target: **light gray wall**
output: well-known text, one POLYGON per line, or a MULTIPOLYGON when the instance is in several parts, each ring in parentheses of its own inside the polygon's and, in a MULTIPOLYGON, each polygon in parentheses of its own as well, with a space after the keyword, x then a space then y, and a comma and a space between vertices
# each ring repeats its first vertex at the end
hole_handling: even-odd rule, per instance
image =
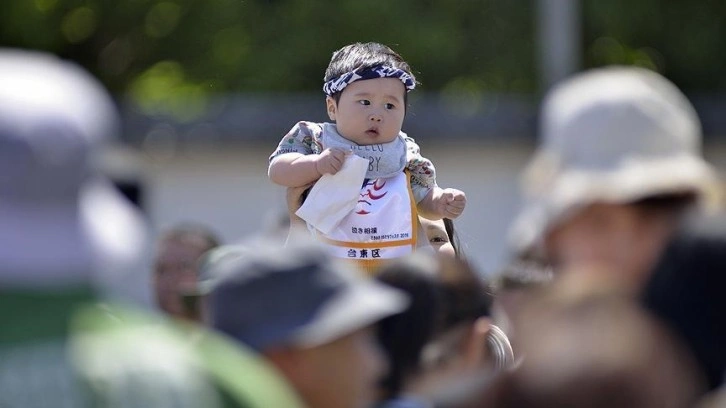
MULTIPOLYGON (((284 189, 272 184, 266 176, 267 157, 274 145, 260 147, 190 147, 184 150, 173 149, 115 152, 107 160, 114 173, 140 179, 144 190, 144 208, 149 216, 153 232, 158 233, 161 229, 179 222, 192 221, 204 223, 218 232, 226 242, 242 239, 264 227, 284 211, 284 189)), ((424 144, 421 151, 436 164, 439 184, 444 187, 456 187, 466 192, 468 200, 466 212, 455 222, 467 254, 483 273, 494 273, 502 266, 507 257, 506 244, 507 230, 520 205, 517 182, 521 170, 532 153, 532 146, 524 143, 496 144, 424 144)), ((705 150, 707 157, 720 169, 726 169, 726 146, 710 144, 705 150)))

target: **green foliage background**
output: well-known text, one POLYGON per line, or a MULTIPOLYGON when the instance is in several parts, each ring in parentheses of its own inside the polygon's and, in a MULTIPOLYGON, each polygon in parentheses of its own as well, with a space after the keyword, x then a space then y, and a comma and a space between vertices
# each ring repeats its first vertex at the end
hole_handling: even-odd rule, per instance
POLYGON ((596 66, 614 63, 642 65, 663 73, 687 92, 726 92, 726 3, 722 0, 585 0, 583 4, 584 44, 584 56, 585 66, 596 66))
MULTIPOLYGON (((76 61, 94 73, 116 94, 130 96, 143 105, 183 103, 186 109, 202 108, 205 98, 218 93, 249 92, 318 92, 329 57, 334 50, 353 41, 378 41, 389 45, 402 54, 416 70, 424 92, 492 92, 537 93, 536 0, 168 0, 4 0, 0 17, 0 44, 47 50, 76 61)), ((581 0, 583 67, 615 63, 643 65, 664 73, 687 90, 725 91, 726 83, 726 2, 719 0, 581 0)))

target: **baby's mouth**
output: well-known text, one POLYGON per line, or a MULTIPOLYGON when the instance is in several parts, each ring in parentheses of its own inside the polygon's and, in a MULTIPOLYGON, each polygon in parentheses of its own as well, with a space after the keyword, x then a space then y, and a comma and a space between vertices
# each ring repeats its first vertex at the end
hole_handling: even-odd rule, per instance
POLYGON ((365 133, 370 136, 377 137, 379 134, 379 132, 377 128, 369 128, 365 133))

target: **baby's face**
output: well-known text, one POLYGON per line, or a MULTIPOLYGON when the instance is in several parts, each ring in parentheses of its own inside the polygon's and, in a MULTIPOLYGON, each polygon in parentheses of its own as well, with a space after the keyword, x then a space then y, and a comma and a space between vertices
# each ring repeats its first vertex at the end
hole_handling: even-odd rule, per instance
POLYGON ((327 108, 330 119, 335 121, 339 133, 347 139, 359 145, 370 145, 390 142, 395 140, 401 129, 405 113, 405 87, 401 80, 394 78, 377 78, 373 79, 356 81, 348 85, 343 91, 337 104, 330 96, 326 100, 327 108))

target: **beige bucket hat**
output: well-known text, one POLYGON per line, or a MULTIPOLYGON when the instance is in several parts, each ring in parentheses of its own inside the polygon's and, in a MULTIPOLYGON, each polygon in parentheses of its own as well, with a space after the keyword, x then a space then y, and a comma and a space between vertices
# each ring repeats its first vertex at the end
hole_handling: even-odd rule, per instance
POLYGON ((540 120, 540 145, 522 177, 523 210, 515 220, 511 232, 511 242, 517 254, 538 249, 547 230, 582 207, 595 202, 624 203, 660 194, 694 192, 702 203, 712 203, 716 196, 717 179, 714 171, 701 155, 701 126, 694 108, 678 88, 660 74, 642 68, 615 66, 590 70, 577 75, 557 86, 544 99, 540 120))

